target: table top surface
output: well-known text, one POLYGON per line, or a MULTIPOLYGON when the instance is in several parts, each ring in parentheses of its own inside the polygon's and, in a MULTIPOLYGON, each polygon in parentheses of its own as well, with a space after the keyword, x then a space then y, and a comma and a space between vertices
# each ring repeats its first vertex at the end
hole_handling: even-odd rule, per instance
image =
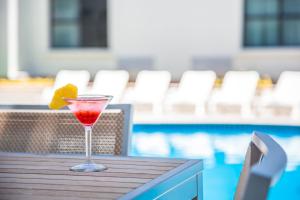
POLYGON ((40 155, 9 153, 0 153, 0 189, 1 199, 20 199, 25 200, 29 199, 58 200, 63 199, 67 200, 88 199, 118 199, 125 195, 137 193, 140 189, 145 190, 160 182, 165 180, 177 173, 188 168, 196 163, 203 162, 200 160, 188 160, 170 159, 150 158, 128 157, 104 156, 92 158, 97 163, 104 164, 108 169, 102 172, 73 172, 68 170, 71 166, 85 162, 83 157, 67 155, 40 155))

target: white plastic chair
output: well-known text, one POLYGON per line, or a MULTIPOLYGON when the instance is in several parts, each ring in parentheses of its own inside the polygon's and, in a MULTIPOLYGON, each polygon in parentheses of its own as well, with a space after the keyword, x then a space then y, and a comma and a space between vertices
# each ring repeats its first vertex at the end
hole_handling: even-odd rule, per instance
POLYGON ((93 85, 91 91, 92 94, 99 94, 112 95, 113 97, 111 103, 119 103, 123 95, 129 80, 129 74, 127 71, 123 70, 102 70, 98 71, 95 77, 93 85))
POLYGON ((228 108, 238 107, 242 115, 248 115, 252 113, 251 110, 252 101, 254 97, 256 92, 256 88, 259 80, 259 74, 255 71, 228 71, 225 75, 221 89, 212 97, 211 102, 212 106, 215 111, 219 108, 225 108, 229 110, 228 108))
POLYGON ((143 108, 149 107, 154 112, 161 112, 161 107, 167 91, 171 80, 171 76, 170 72, 166 71, 152 71, 144 70, 138 73, 134 88, 129 99, 130 102, 132 102, 137 110, 147 110, 143 108))
POLYGON ((273 110, 274 111, 281 109, 286 109, 291 110, 291 113, 292 117, 298 117, 299 115, 300 97, 300 93, 298 92, 300 89, 300 72, 292 71, 284 71, 286 72, 282 72, 274 89, 272 92, 262 95, 260 105, 260 109, 264 109, 264 108, 273 110))
POLYGON ((187 71, 183 73, 183 74, 177 89, 174 93, 169 95, 165 103, 166 107, 168 107, 172 110, 179 111, 188 110, 190 109, 197 114, 204 114, 206 104, 214 85, 216 79, 216 75, 214 71, 187 71))
POLYGON ((69 83, 76 85, 78 88, 78 94, 83 93, 86 91, 90 78, 90 74, 88 71, 84 70, 62 70, 57 73, 53 87, 49 88, 45 88, 42 95, 43 100, 47 102, 50 101, 53 95, 53 93, 56 89, 65 85, 69 83))

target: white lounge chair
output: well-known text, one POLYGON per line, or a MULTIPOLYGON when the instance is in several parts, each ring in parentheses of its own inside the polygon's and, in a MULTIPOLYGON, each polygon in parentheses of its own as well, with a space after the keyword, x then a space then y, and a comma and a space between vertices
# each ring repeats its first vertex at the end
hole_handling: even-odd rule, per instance
POLYGON ((129 80, 129 74, 127 71, 123 70, 102 70, 98 71, 95 77, 93 85, 91 91, 92 94, 99 94, 112 95, 113 97, 111 103, 119 103, 123 95, 129 80))
POLYGON ((298 92, 300 89, 300 72, 292 71, 284 71, 286 72, 282 72, 275 87, 272 91, 268 93, 264 93, 261 97, 258 110, 261 112, 271 111, 273 112, 282 114, 283 113, 287 114, 291 114, 292 117, 299 117, 300 107, 300 93, 298 92))
POLYGON ((133 89, 129 98, 128 96, 126 100, 134 104, 136 110, 144 111, 149 110, 157 113, 161 111, 161 107, 167 91, 171 80, 171 76, 170 72, 166 71, 150 71, 144 70, 139 72, 133 89))
POLYGON ((44 89, 42 95, 43 101, 48 102, 50 101, 53 95, 54 90, 65 85, 69 83, 76 85, 78 88, 78 93, 84 93, 86 90, 90 79, 90 75, 88 71, 84 70, 62 70, 57 73, 53 87, 44 89))
POLYGON ((228 71, 225 75, 221 89, 214 94, 210 100, 213 111, 217 111, 228 112, 236 111, 240 112, 240 114, 248 116, 253 113, 251 112, 252 101, 256 93, 256 89, 259 79, 259 74, 255 71, 228 71))
POLYGON ((183 74, 177 89, 173 94, 171 93, 166 100, 165 105, 168 109, 172 111, 187 112, 191 111, 197 114, 204 114, 205 112, 206 104, 214 85, 216 78, 215 72, 211 71, 187 71, 183 73, 183 74))

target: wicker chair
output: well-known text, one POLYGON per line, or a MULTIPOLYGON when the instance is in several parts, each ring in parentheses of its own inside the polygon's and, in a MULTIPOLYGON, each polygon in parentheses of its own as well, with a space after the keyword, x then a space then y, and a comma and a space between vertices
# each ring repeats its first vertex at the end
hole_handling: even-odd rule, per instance
MULTIPOLYGON (((82 126, 75 118, 71 112, 67 110, 52 111, 44 109, 46 107, 40 106, 35 106, 35 109, 28 109, 28 106, 2 106, 0 108, 0 151, 9 152, 24 152, 48 154, 49 153, 85 153, 84 145, 85 141, 84 134, 84 130, 82 126), (17 109, 6 109, 8 108, 19 108, 17 109)), ((101 118, 93 128, 93 137, 92 152, 95 154, 103 154, 126 155, 128 154, 130 143, 131 115, 131 105, 121 104, 109 105, 108 109, 102 114, 101 118)))

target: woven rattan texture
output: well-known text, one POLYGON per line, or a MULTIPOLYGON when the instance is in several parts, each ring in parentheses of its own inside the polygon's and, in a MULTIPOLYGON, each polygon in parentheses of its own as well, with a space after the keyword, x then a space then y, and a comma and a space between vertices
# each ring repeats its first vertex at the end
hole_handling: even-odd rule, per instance
MULTIPOLYGON (((24 112, 20 111, 0 111, 0 151, 11 152, 49 153, 85 153, 85 136, 83 127, 75 118, 72 113, 55 111, 51 112, 47 111, 43 112, 39 111, 24 112)), ((93 141, 92 148, 93 154, 113 154, 117 155, 121 154, 122 144, 122 138, 124 126, 124 113, 117 109, 116 112, 104 112, 93 128, 92 141, 93 141)))

